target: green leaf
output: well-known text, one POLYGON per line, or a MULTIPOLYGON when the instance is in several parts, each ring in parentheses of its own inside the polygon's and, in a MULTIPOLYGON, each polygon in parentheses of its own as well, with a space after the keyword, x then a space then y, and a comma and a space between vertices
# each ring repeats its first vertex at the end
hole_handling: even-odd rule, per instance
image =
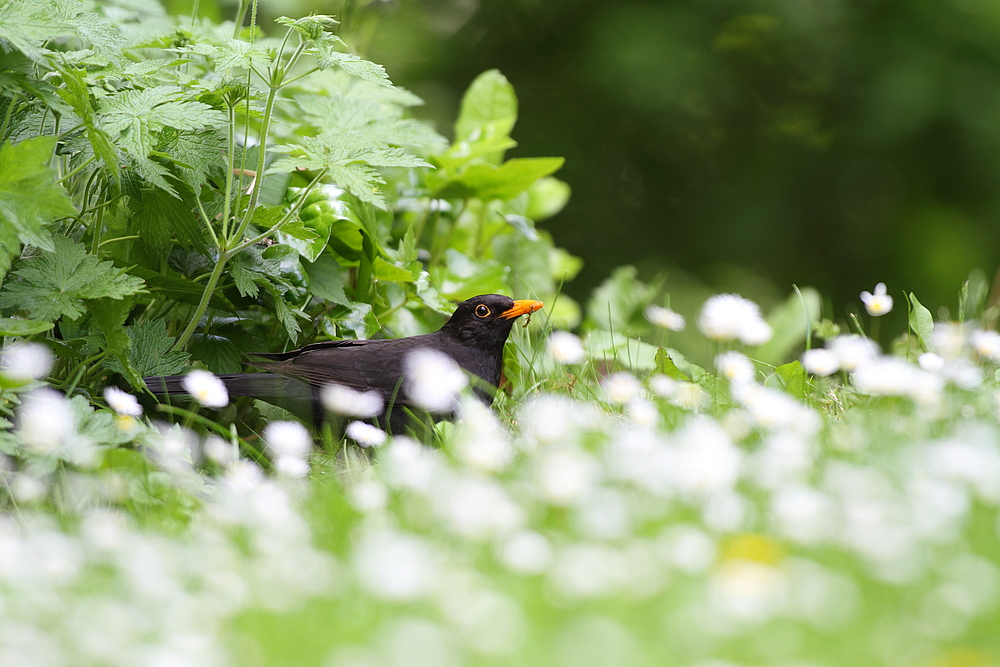
POLYGON ((259 43, 254 43, 228 38, 214 48, 212 54, 215 60, 216 70, 221 71, 234 67, 245 69, 256 67, 263 69, 269 67, 272 63, 272 57, 267 48, 259 43))
POLYGON ((757 360, 769 364, 778 364, 785 360, 794 349, 803 344, 812 321, 818 320, 821 312, 821 298, 817 290, 807 287, 800 290, 801 296, 794 291, 788 298, 769 313, 766 320, 774 332, 771 340, 758 348, 754 355, 757 360))
POLYGON ((789 394, 798 399, 803 400, 806 398, 808 391, 808 376, 802 364, 797 360, 776 367, 774 374, 780 381, 781 387, 789 394))
POLYGON ((230 373, 242 371, 242 353, 238 346, 230 339, 222 335, 198 333, 192 336, 190 347, 191 357, 204 363, 209 370, 215 373, 230 373))
POLYGON ((517 119, 518 103, 513 87, 506 78, 496 69, 483 72, 475 79, 464 94, 458 119, 455 124, 455 141, 474 141, 489 136, 505 136, 509 135, 517 119))
POLYGON ((284 224, 278 233, 278 238, 280 242, 294 248, 303 257, 309 261, 315 261, 326 248, 331 232, 331 226, 326 226, 324 232, 319 232, 316 228, 307 226, 300 220, 293 219, 284 224))
POLYGON ((0 318, 0 336, 16 336, 25 337, 51 330, 54 326, 52 322, 11 318, 0 318))
MULTIPOLYGON (((195 305, 199 302, 204 290, 204 286, 191 280, 174 276, 164 275, 152 270, 139 266, 130 269, 130 273, 143 279, 149 291, 157 293, 179 302, 195 305)), ((230 313, 235 313, 236 307, 217 290, 211 297, 210 306, 214 309, 230 313)))
POLYGON ((317 62, 322 69, 337 65, 345 72, 366 81, 389 87, 393 85, 383 66, 373 62, 365 60, 356 55, 319 47, 316 51, 317 62))
POLYGON ((623 333, 630 329, 633 322, 641 322, 645 327, 645 319, 642 314, 644 308, 656 294, 657 288, 641 281, 637 278, 638 270, 631 266, 624 266, 615 270, 610 278, 594 291, 587 307, 587 318, 601 329, 623 333))
POLYGON ((528 202, 525 212, 525 216, 537 222, 552 217, 561 211, 567 203, 571 195, 570 185, 554 177, 547 177, 537 180, 528 190, 528 202))
POLYGON ((446 252, 446 265, 432 267, 430 273, 433 283, 445 298, 458 301, 482 294, 510 292, 506 280, 510 268, 494 260, 473 260, 453 248, 446 252))
POLYGON ((122 374, 132 386, 142 386, 141 376, 130 364, 129 349, 132 344, 124 324, 132 308, 132 299, 126 299, 116 300, 104 298, 87 302, 88 309, 105 339, 106 349, 110 351, 119 362, 122 374))
POLYGON ((690 381, 690 379, 676 364, 665 347, 658 347, 654 359, 655 367, 655 371, 663 374, 673 379, 681 381, 690 381))
POLYGON ((932 349, 933 317, 929 310, 921 304, 913 293, 909 293, 909 299, 911 307, 909 313, 908 319, 909 327, 915 334, 925 350, 932 349))
POLYGON ((508 200, 517 196, 532 186, 536 181, 557 171, 564 163, 564 158, 518 158, 507 161, 498 167, 490 164, 476 164, 469 167, 459 175, 438 188, 434 196, 447 199, 454 198, 476 198, 486 201, 494 199, 508 200))
MULTIPOLYGON (((174 341, 167 332, 165 322, 161 320, 149 320, 124 328, 130 339, 130 344, 128 357, 129 365, 139 377, 179 374, 186 369, 189 354, 182 351, 171 351, 174 341)), ((127 378, 132 377, 117 359, 112 357, 105 360, 105 366, 127 378)), ((133 385, 137 389, 145 389, 144 385, 133 385)))
POLYGON ((15 279, 8 282, 0 293, 0 306, 28 311, 33 319, 54 321, 63 316, 75 321, 84 311, 84 300, 104 298, 119 299, 145 290, 142 279, 128 274, 106 261, 99 261, 95 256, 88 254, 84 246, 64 236, 54 236, 54 252, 42 251, 39 255, 26 259, 14 273, 15 279))
POLYGON ((337 332, 342 334, 349 333, 345 338, 352 338, 362 340, 367 339, 379 330, 380 326, 370 304, 366 303, 352 303, 346 314, 336 318, 337 332))
MULTIPOLYGON (((51 137, 37 137, 12 145, 6 142, 0 145, 0 238, 6 246, 13 238, 46 250, 52 250, 54 246, 47 228, 56 218, 76 214, 75 210, 66 192, 55 180, 55 172, 47 165, 55 146, 55 139, 51 137)), ((10 263, 0 268, 6 271, 10 263)))
POLYGON ((6 43, 41 65, 48 66, 47 54, 51 52, 42 46, 58 35, 68 33, 72 30, 72 23, 58 13, 52 11, 52 7, 41 3, 23 2, 5 2, 2 7, 3 19, 0 23, 0 43, 6 43))
POLYGON ((322 254, 313 263, 307 262, 303 263, 303 267, 307 275, 311 292, 317 297, 321 299, 343 305, 350 305, 350 301, 345 292, 339 265, 335 258, 327 254, 322 254))
POLYGON ((376 257, 373 263, 374 275, 376 279, 384 281, 395 282, 413 282, 415 278, 414 274, 408 270, 390 263, 381 257, 376 257))
POLYGON ((204 225, 195 215, 190 204, 158 188, 144 188, 135 210, 129 222, 130 233, 139 235, 143 243, 158 251, 165 251, 171 248, 176 240, 188 248, 204 248, 207 240, 204 225))

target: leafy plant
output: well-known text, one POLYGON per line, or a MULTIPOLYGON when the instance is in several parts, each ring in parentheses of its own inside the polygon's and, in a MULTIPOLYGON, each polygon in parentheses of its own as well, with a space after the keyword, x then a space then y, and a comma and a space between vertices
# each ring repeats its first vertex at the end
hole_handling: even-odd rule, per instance
POLYGON ((69 1, 13 0, 3 2, 4 27, 0 29, 0 252, 0 311, 10 329, 47 342, 59 357, 51 384, 95 393, 118 374, 135 389, 143 390, 142 375, 179 364, 142 361, 149 350, 167 351, 175 361, 188 358, 214 372, 238 370, 243 350, 283 350, 315 339, 414 334, 437 326, 451 301, 490 291, 547 298, 576 270, 534 223, 559 211, 568 199, 568 187, 550 176, 563 164, 560 158, 503 159, 517 116, 517 101, 510 83, 496 70, 479 76, 464 97, 452 143, 407 113, 420 99, 393 85, 383 68, 354 54, 337 34, 334 17, 279 18, 279 36, 268 37, 253 23, 247 28, 167 15, 155 5, 100 5, 90 10, 69 1), (519 261, 520 281, 509 272, 513 257, 519 261))

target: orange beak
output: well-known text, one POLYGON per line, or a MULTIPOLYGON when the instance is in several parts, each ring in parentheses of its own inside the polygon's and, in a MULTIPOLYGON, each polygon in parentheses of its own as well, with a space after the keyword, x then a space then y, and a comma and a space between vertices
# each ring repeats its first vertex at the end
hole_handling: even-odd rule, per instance
POLYGON ((516 300, 511 308, 501 313, 499 317, 506 319, 513 319, 525 314, 533 313, 543 307, 543 302, 534 300, 516 300))

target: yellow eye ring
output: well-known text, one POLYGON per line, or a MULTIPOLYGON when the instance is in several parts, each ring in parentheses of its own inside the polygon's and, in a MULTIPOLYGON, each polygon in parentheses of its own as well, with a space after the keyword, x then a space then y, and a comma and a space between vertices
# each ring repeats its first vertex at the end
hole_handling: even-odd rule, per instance
POLYGON ((475 312, 476 315, 481 318, 485 318, 490 316, 491 312, 490 308, 485 305, 481 304, 476 307, 475 312))

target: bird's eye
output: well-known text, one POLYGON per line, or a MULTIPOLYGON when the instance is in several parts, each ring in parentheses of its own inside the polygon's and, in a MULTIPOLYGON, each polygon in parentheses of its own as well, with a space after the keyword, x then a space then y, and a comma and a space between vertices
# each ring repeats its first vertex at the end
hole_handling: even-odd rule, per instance
POLYGON ((491 313, 490 308, 485 305, 481 304, 475 308, 475 313, 478 317, 483 318, 488 317, 491 313))

